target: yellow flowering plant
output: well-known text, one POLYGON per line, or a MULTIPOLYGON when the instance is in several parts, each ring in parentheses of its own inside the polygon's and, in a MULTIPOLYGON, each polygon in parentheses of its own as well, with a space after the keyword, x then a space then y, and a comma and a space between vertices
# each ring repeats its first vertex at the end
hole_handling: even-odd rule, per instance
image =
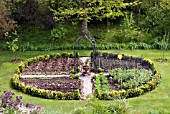
POLYGON ((122 55, 120 54, 116 57, 120 60, 122 59, 122 55))

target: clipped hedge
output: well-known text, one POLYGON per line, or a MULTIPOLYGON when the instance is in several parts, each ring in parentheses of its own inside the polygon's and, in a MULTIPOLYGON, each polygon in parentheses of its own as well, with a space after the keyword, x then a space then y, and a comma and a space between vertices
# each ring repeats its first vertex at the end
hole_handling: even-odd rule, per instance
MULTIPOLYGON (((31 58, 20 63, 20 64, 16 70, 16 72, 13 76, 11 80, 11 83, 12 87, 22 92, 30 95, 44 98, 48 99, 67 100, 79 100, 81 96, 79 90, 77 90, 74 92, 69 92, 65 93, 57 91, 53 91, 41 89, 36 88, 31 86, 27 86, 22 82, 19 79, 21 75, 25 68, 26 67, 34 63, 41 61, 46 61, 53 58, 58 58, 63 57, 65 58, 70 57, 74 57, 74 54, 72 53, 61 53, 63 54, 55 53, 57 54, 46 55, 42 55, 35 57, 31 58)), ((156 88, 157 86, 160 82, 161 76, 157 70, 153 62, 149 59, 145 59, 137 57, 131 56, 124 54, 122 54, 122 59, 133 59, 138 61, 138 60, 142 62, 142 64, 147 64, 152 71, 153 73, 153 77, 146 83, 137 87, 137 88, 125 90, 118 90, 120 91, 113 90, 110 92, 106 92, 100 93, 100 89, 99 91, 96 87, 95 89, 94 94, 95 97, 100 99, 101 100, 111 100, 119 98, 126 98, 137 97, 156 88)), ((101 55, 108 56, 111 58, 116 58, 119 56, 116 54, 108 53, 104 53, 101 55)), ((76 78, 79 78, 78 74, 76 78)), ((75 74, 74 77, 76 76, 75 74)))
MULTIPOLYGON (((139 60, 143 63, 141 64, 145 64, 149 65, 149 67, 152 71, 153 72, 153 76, 152 79, 151 79, 145 84, 139 86, 135 88, 126 90, 118 90, 120 91, 113 90, 110 92, 106 92, 100 93, 100 89, 99 91, 97 87, 96 89, 95 87, 94 96, 97 98, 101 100, 111 100, 119 98, 126 98, 137 97, 156 88, 160 82, 161 77, 160 73, 156 70, 156 67, 153 62, 149 59, 145 59, 137 57, 130 56, 125 54, 121 54, 123 55, 123 59, 132 59, 139 60)), ((117 58, 117 55, 108 53, 104 53, 101 55, 108 55, 114 58, 117 58)))
POLYGON ((16 71, 11 80, 11 83, 12 87, 26 94, 32 95, 33 96, 40 97, 48 99, 66 100, 79 100, 81 96, 79 90, 77 90, 73 92, 68 92, 64 93, 59 91, 53 91, 42 89, 41 89, 34 87, 26 85, 22 82, 19 80, 22 72, 24 71, 25 67, 26 67, 34 63, 41 61, 46 61, 53 58, 68 57, 72 57, 74 56, 73 53, 60 53, 62 54, 57 53, 56 54, 46 55, 42 55, 28 59, 22 62, 21 62, 16 71))

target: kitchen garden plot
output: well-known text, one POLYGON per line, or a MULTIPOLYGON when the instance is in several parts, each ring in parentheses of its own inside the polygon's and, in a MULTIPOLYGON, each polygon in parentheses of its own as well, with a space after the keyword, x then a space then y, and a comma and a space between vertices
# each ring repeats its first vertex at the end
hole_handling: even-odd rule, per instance
POLYGON ((135 97, 141 95, 146 92, 150 91, 156 87, 160 82, 160 75, 156 69, 152 61, 147 59, 120 54, 104 53, 97 53, 97 59, 96 57, 97 65, 97 72, 94 72, 94 65, 92 61, 88 59, 85 63, 80 59, 83 57, 78 57, 78 69, 75 75, 74 68, 74 55, 71 53, 60 53, 62 54, 57 53, 57 54, 39 56, 37 57, 31 58, 25 61, 22 61, 13 77, 11 82, 13 87, 25 93, 44 98, 61 99, 71 100, 72 99, 81 99, 81 95, 87 95, 83 93, 88 90, 83 89, 90 85, 83 82, 82 78, 86 79, 90 78, 93 86, 90 88, 92 91, 92 95, 97 98, 102 99, 109 100, 117 98, 124 98, 135 97), (29 77, 23 79, 24 75, 28 75, 29 77), (85 65, 86 67, 82 66, 85 65))

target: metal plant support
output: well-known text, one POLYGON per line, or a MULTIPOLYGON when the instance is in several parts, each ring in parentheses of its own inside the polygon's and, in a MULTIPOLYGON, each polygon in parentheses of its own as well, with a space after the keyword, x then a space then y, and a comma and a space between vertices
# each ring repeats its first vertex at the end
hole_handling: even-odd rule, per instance
POLYGON ((96 74, 97 70, 97 64, 98 66, 97 62, 96 53, 95 55, 96 51, 96 41, 91 37, 90 32, 87 27, 87 23, 86 16, 85 18, 82 24, 84 24, 82 26, 83 32, 82 30, 82 35, 79 37, 78 38, 74 43, 74 57, 75 55, 74 62, 74 72, 77 73, 78 65, 78 48, 80 45, 80 41, 83 40, 87 40, 91 43, 93 51, 93 56, 92 60, 91 60, 94 66, 94 70, 96 74))

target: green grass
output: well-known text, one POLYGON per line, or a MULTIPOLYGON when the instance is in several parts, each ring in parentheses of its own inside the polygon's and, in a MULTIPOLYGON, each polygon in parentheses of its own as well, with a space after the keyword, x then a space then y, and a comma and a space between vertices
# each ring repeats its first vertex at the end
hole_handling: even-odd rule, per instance
MULTIPOLYGON (((129 104, 130 102, 131 107, 129 111, 130 114, 145 114, 149 112, 150 111, 154 112, 154 111, 158 112, 159 111, 164 111, 164 113, 170 113, 170 83, 169 85, 170 79, 170 62, 164 63, 154 61, 154 59, 162 57, 162 51, 158 50, 111 50, 107 50, 107 52, 120 53, 125 53, 127 54, 139 56, 152 59, 156 65, 158 70, 162 75, 161 84, 154 90, 143 95, 139 97, 133 98, 128 99, 129 104)), ((86 106, 89 103, 86 101, 73 101, 75 100, 70 101, 66 101, 52 100, 39 98, 27 95, 22 93, 15 90, 10 87, 10 79, 15 71, 19 63, 11 63, 8 61, 14 58, 12 57, 14 57, 12 52, 4 51, 0 51, 0 63, 3 65, 0 65, 0 84, 2 84, 0 87, 1 93, 5 90, 12 90, 15 94, 16 95, 22 95, 23 97, 23 101, 24 103, 28 102, 33 103, 37 105, 39 105, 43 107, 47 110, 47 113, 54 114, 61 113, 61 114, 65 113, 67 114, 72 110, 75 108, 82 107, 86 106)), ((38 55, 47 54, 58 52, 63 52, 61 51, 54 51, 42 52, 39 51, 35 52, 16 52, 18 60, 19 59, 24 60, 28 58, 33 57, 38 55)), ((90 54, 90 51, 82 50, 81 49, 80 54, 81 55, 86 55, 86 56, 90 54)), ((169 59, 170 59, 170 50, 165 52, 165 57, 169 59)), ((112 102, 114 101, 98 101, 104 103, 112 102)), ((71 52, 73 50, 67 50, 67 52, 71 52)))

